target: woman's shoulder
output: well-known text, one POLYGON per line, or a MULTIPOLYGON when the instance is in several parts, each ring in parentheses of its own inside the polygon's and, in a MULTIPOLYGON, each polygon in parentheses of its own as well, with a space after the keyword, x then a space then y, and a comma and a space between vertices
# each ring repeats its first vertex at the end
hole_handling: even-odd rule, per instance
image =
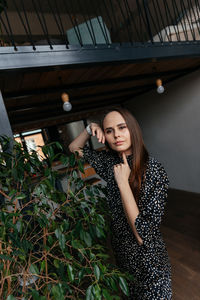
POLYGON ((91 158, 89 159, 93 158, 97 159, 110 160, 114 159, 114 154, 109 150, 105 148, 106 147, 96 149, 92 149, 87 145, 86 144, 83 148, 83 153, 85 158, 91 158))
POLYGON ((147 167, 146 172, 149 173, 150 173, 155 176, 157 175, 159 176, 161 175, 165 175, 166 177, 166 172, 164 167, 162 163, 156 158, 150 155, 147 162, 147 167))
POLYGON ((147 164, 152 167, 160 166, 161 164, 161 163, 158 159, 153 156, 149 155, 148 159, 147 164))
POLYGON ((155 188, 155 186, 162 184, 165 188, 168 188, 169 184, 169 179, 167 174, 161 162, 157 159, 155 157, 149 156, 147 164, 147 166, 145 174, 145 183, 147 183, 151 185, 151 186, 155 188))

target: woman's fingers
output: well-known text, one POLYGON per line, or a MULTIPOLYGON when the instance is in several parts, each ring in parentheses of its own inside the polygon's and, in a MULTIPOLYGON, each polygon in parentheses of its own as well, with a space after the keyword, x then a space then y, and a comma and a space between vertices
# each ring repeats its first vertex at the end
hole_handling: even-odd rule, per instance
POLYGON ((100 131, 99 136, 98 142, 99 140, 100 144, 102 140, 102 133, 100 131))
POLYGON ((99 139, 99 141, 100 143, 104 143, 104 140, 103 135, 102 133, 99 139))
POLYGON ((100 143, 104 143, 105 141, 104 134, 102 130, 100 129, 102 128, 98 128, 97 133, 97 138, 100 143))
POLYGON ((97 124, 95 123, 90 123, 90 127, 92 132, 92 136, 95 136, 96 134, 97 124))
POLYGON ((96 128, 96 136, 99 141, 100 138, 100 129, 98 128, 96 128))
POLYGON ((95 123, 91 123, 90 127, 91 125, 92 135, 93 136, 95 136, 95 134, 97 138, 100 143, 105 143, 105 137, 104 133, 100 127, 101 126, 99 126, 95 123))
POLYGON ((95 128, 92 126, 90 127, 92 131, 92 136, 95 136, 95 128))
POLYGON ((128 164, 125 152, 123 152, 122 155, 123 160, 124 164, 128 164))

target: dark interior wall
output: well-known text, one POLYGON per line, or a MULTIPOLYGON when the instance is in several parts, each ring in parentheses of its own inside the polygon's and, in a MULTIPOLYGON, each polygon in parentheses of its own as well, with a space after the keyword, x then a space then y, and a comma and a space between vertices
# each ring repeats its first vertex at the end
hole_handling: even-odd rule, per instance
POLYGON ((165 86, 165 93, 160 95, 154 90, 126 103, 126 107, 129 108, 136 117, 142 128, 145 142, 151 154, 156 157, 164 164, 169 176, 171 188, 200 193, 200 186, 199 182, 200 176, 200 120, 199 116, 200 108, 200 70, 173 82, 165 86))

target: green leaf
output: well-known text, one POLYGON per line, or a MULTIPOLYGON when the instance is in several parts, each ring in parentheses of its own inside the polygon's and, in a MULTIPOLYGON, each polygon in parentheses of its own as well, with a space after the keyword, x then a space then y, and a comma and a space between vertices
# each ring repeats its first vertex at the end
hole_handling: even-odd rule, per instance
POLYGON ((72 240, 72 247, 76 249, 82 249, 83 247, 83 246, 80 241, 76 240, 72 240))
POLYGON ((67 271, 70 281, 73 282, 74 280, 73 268, 72 267, 69 263, 67 266, 67 271))
POLYGON ((47 177, 50 175, 51 171, 48 167, 47 169, 44 170, 44 176, 47 177))
POLYGON ((117 292, 118 291, 118 287, 117 287, 116 283, 112 277, 110 277, 109 280, 110 285, 113 290, 117 292))
POLYGON ((85 273, 85 269, 81 269, 83 270, 80 270, 78 274, 79 282, 79 284, 82 279, 85 273))
POLYGON ((83 234, 83 236, 84 240, 88 247, 91 247, 92 243, 92 241, 91 237, 89 233, 84 231, 83 234))
POLYGON ((23 224, 21 219, 19 219, 16 224, 17 231, 21 233, 23 224))
POLYGON ((95 300, 101 300, 102 299, 101 294, 101 290, 99 286, 100 285, 93 285, 92 292, 94 294, 95 298, 95 300))
POLYGON ((107 290, 103 288, 102 293, 103 291, 103 296, 105 299, 106 300, 110 300, 114 299, 112 298, 107 290))
POLYGON ((78 160, 78 168, 81 172, 81 173, 85 174, 84 167, 84 165, 81 160, 78 160))
POLYGON ((42 273, 44 271, 45 267, 45 261, 43 260, 40 267, 40 273, 42 273))
POLYGON ((73 170, 72 175, 73 178, 76 179, 78 178, 78 175, 76 170, 73 170))
POLYGON ((97 226, 95 229, 97 237, 100 238, 102 237, 101 228, 100 230, 97 226))
POLYGON ((63 147, 62 146, 59 142, 55 142, 56 145, 58 149, 61 149, 59 150, 63 151, 63 147))
POLYGON ((92 293, 92 290, 93 286, 91 285, 87 288, 86 293, 86 300, 94 300, 95 299, 92 293))
POLYGON ((71 154, 69 158, 69 163, 71 167, 74 167, 75 165, 75 155, 73 154, 71 154))
POLYGON ((54 266, 57 268, 59 268, 59 261, 55 259, 54 259, 53 263, 54 261, 54 266))
POLYGON ((57 284, 59 285, 54 285, 52 289, 53 297, 54 300, 64 300, 65 296, 64 298, 64 292, 61 284, 57 284))
POLYGON ((69 189, 68 193, 70 196, 70 197, 74 198, 75 196, 75 194, 70 190, 69 189))
POLYGON ((63 252, 65 248, 65 244, 66 240, 65 236, 58 227, 55 231, 55 234, 59 241, 60 248, 61 248, 63 252))
POLYGON ((104 260, 108 259, 109 257, 109 255, 107 254, 101 253, 97 253, 96 255, 97 257, 104 258, 104 260))
POLYGON ((67 220, 65 219, 62 224, 63 230, 63 231, 67 231, 69 228, 69 224, 70 226, 69 221, 70 220, 67 220))
POLYGON ((22 240, 21 242, 21 246, 25 252, 29 252, 28 251, 33 249, 33 244, 27 240, 22 240))
POLYGON ((63 253, 65 254, 65 257, 71 260, 74 258, 72 257, 74 256, 70 255, 71 254, 67 252, 63 253))
POLYGON ((91 260, 94 260, 96 257, 96 255, 92 252, 90 252, 90 256, 91 260))
POLYGON ((19 194, 21 195, 18 195, 14 198, 20 200, 25 198, 28 197, 24 194, 19 194))
POLYGON ((94 267, 94 272, 97 279, 98 281, 100 277, 100 270, 98 266, 96 264, 94 267))
POLYGON ((6 260, 13 261, 13 258, 9 257, 11 256, 0 254, 0 258, 6 260))
POLYGON ((38 291, 34 290, 32 290, 31 293, 32 297, 33 295, 33 300, 46 300, 46 297, 44 296, 40 296, 38 291))
POLYGON ((9 295, 6 300, 16 300, 16 299, 13 295, 9 295))
POLYGON ((50 234, 48 237, 48 241, 51 246, 53 243, 53 238, 50 234))
POLYGON ((120 276, 119 279, 119 285, 121 289, 126 296, 129 296, 129 292, 127 283, 125 279, 120 276))
POLYGON ((65 155, 61 156, 60 161, 61 159, 62 164, 66 166, 67 164, 68 166, 69 161, 69 157, 67 156, 63 156, 65 155))
POLYGON ((17 193, 17 190, 14 189, 10 191, 8 196, 11 197, 17 193))
POLYGON ((35 264, 31 264, 29 268, 29 272, 32 274, 39 274, 39 271, 36 265, 35 264))

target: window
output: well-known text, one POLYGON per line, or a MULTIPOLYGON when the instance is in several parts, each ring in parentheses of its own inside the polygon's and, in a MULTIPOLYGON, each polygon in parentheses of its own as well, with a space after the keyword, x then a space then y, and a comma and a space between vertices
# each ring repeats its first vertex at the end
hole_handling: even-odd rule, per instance
POLYGON ((44 145, 44 141, 41 128, 33 131, 25 132, 18 134, 14 135, 15 140, 23 145, 23 146, 30 154, 32 151, 36 151, 38 153, 38 157, 42 160, 44 157, 41 147, 42 146, 44 145))

